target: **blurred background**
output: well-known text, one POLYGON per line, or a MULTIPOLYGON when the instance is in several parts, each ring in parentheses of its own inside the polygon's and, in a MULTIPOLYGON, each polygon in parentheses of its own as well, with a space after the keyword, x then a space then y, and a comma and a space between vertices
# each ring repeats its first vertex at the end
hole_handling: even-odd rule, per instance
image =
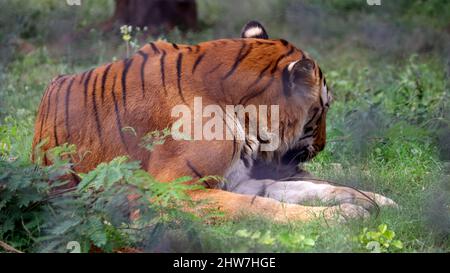
MULTIPOLYGON (((404 242, 404 251, 450 251, 450 116, 449 112, 450 40, 450 0, 380 0, 381 5, 368 5, 366 0, 158 0, 81 0, 79 6, 76 0, 1 0, 0 6, 0 156, 29 165, 29 160, 34 118, 43 92, 50 79, 59 74, 76 73, 110 61, 127 57, 146 43, 162 38, 171 42, 192 44, 213 39, 238 37, 242 26, 250 20, 257 20, 263 23, 272 38, 284 38, 307 52, 319 62, 333 91, 335 100, 328 116, 328 143, 324 152, 306 166, 314 175, 387 195, 402 205, 402 211, 387 211, 371 224, 387 223, 404 242)), ((321 232, 320 238, 310 251, 352 251, 354 246, 348 236, 354 233, 353 229, 336 233, 336 229, 321 232)), ((200 251, 240 249, 247 251, 263 250, 304 251, 303 248, 270 248, 241 246, 229 246, 224 239, 220 245, 202 244, 200 251)), ((200 248, 185 242, 179 249, 166 241, 159 250, 183 250, 200 248)), ((317 226, 301 226, 302 233, 315 234, 317 226)), ((272 226, 266 223, 258 226, 268 229, 272 226)))

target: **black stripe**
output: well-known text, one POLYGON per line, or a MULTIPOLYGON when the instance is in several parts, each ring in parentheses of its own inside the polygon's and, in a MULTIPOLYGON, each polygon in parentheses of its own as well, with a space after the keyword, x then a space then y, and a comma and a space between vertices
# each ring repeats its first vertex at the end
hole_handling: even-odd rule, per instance
POLYGON ((151 43, 150 44, 150 45, 152 49, 155 54, 159 54, 160 52, 160 51, 153 42, 151 43))
POLYGON ((224 86, 224 82, 222 80, 220 83, 220 88, 221 92, 224 96, 225 98, 226 96, 225 90, 224 86))
POLYGON ((177 71, 177 81, 178 91, 181 98, 184 103, 186 103, 185 99, 182 93, 181 82, 181 75, 182 63, 183 55, 184 54, 180 53, 178 55, 176 67, 177 71))
POLYGON ((166 95, 167 95, 167 93, 165 81, 165 70, 164 66, 166 54, 166 51, 164 50, 161 51, 163 52, 160 59, 161 78, 163 87, 163 88, 166 95))
MULTIPOLYGON (((322 108, 317 108, 317 109, 312 118, 310 122, 310 123, 314 121, 316 121, 316 124, 317 122, 320 118, 322 116, 323 110, 322 108)), ((309 123, 305 124, 308 126, 309 126, 309 123)))
POLYGON ((200 55, 199 55, 194 64, 192 70, 192 74, 194 74, 197 67, 203 59, 205 55, 205 53, 204 53, 200 55))
POLYGON ((206 73, 206 74, 210 74, 215 72, 215 71, 219 69, 222 64, 223 63, 220 63, 216 65, 216 66, 206 73))
POLYGON ((280 56, 276 61, 274 66, 271 71, 272 75, 277 69, 278 65, 281 60, 291 55, 294 51, 294 47, 291 46, 289 51, 286 53, 280 56))
POLYGON ((56 95, 55 102, 55 110, 54 119, 53 130, 55 141, 55 146, 59 146, 59 142, 56 129, 57 129, 56 124, 58 113, 59 94, 59 92, 67 78, 63 78, 61 83, 56 91, 55 97, 56 95))
POLYGON ((179 49, 178 45, 174 43, 172 43, 172 45, 177 51, 179 49))
MULTIPOLYGON (((312 129, 312 132, 307 134, 306 134, 300 138, 299 139, 298 141, 300 141, 304 140, 308 138, 315 138, 318 134, 319 130, 317 129, 320 127, 316 126, 313 130, 310 126, 309 131, 312 129)), ((304 133, 306 133, 305 131, 304 133)))
POLYGON ((305 135, 310 133, 313 132, 313 127, 309 126, 304 128, 304 132, 303 132, 305 135))
POLYGON ((304 128, 307 127, 311 126, 310 125, 315 119, 320 110, 321 109, 317 108, 312 117, 304 126, 304 128))
POLYGON ((322 91, 319 96, 320 104, 322 107, 325 107, 322 97, 322 91))
POLYGON ((65 100, 65 123, 67 139, 71 138, 70 137, 69 122, 69 106, 71 89, 74 81, 74 78, 72 78, 70 82, 66 91, 65 100))
POLYGON ((57 76, 52 80, 55 81, 56 81, 61 78, 65 76, 65 74, 61 74, 57 76))
POLYGON ((284 92, 285 96, 290 96, 291 94, 291 90, 290 79, 290 74, 287 66, 283 71, 282 74, 282 78, 283 94, 284 92))
POLYGON ((115 85, 117 76, 115 75, 113 80, 112 91, 112 96, 114 104, 114 109, 116 118, 116 122, 121 140, 122 143, 127 150, 127 147, 125 143, 124 135, 122 131, 122 125, 121 121, 120 116, 117 99, 115 93, 115 85))
MULTIPOLYGON (((233 137, 233 150, 231 158, 231 160, 233 160, 237 152, 237 142, 235 132, 237 130, 236 126, 230 127, 230 124, 224 120, 226 126, 231 133, 232 133, 233 137)), ((220 106, 223 112, 226 112, 226 108, 225 110, 223 106, 220 106)))
POLYGON ((102 77, 101 88, 101 99, 102 103, 104 102, 104 98, 105 88, 106 81, 110 68, 111 70, 112 63, 110 63, 106 68, 104 72, 102 77))
POLYGON ((143 58, 143 60, 140 71, 141 81, 142 96, 145 97, 145 82, 144 78, 145 66, 148 59, 148 54, 145 53, 141 51, 138 51, 138 52, 143 58))
POLYGON ((318 128, 319 130, 319 128, 317 125, 315 129, 313 132, 313 137, 316 138, 319 132, 318 128))
POLYGON ((233 152, 231 158, 231 160, 232 162, 237 152, 237 142, 236 137, 233 133, 233 152))
POLYGON ((260 91, 256 92, 256 93, 245 96, 240 100, 239 104, 244 105, 251 99, 252 99, 260 95, 261 95, 268 89, 275 79, 276 78, 272 77, 265 86, 262 87, 260 91))
POLYGON ((85 72, 87 71, 83 72, 79 81, 79 84, 82 84, 84 80, 84 78, 87 72, 85 72))
POLYGON ((223 78, 223 79, 227 79, 229 77, 234 73, 238 66, 248 55, 251 52, 252 46, 250 45, 245 53, 244 54, 244 50, 246 47, 246 43, 243 43, 238 55, 231 69, 223 78))
POLYGON ((309 138, 313 137, 314 131, 313 132, 313 133, 305 135, 298 139, 300 140, 297 141, 301 141, 306 139, 309 138))
MULTIPOLYGON (((286 57, 289 56, 294 53, 295 49, 293 46, 290 46, 290 50, 286 53, 286 57)), ((304 55, 302 52, 302 57, 303 59, 304 55)))
POLYGON ((92 68, 88 73, 86 78, 84 82, 84 106, 87 107, 87 103, 88 89, 88 84, 90 80, 93 70, 92 68))
POLYGON ((252 84, 251 83, 247 89, 248 92, 250 90, 259 83, 263 78, 264 73, 271 67, 272 63, 269 63, 260 73, 255 81, 252 84))
POLYGON ((259 77, 260 78, 262 78, 263 74, 272 66, 272 63, 270 63, 260 72, 259 77))
POLYGON ((47 86, 41 98, 39 106, 40 105, 42 105, 46 97, 48 91, 52 85, 51 82, 47 85, 47 86))
POLYGON ((121 82, 122 86, 122 99, 124 111, 126 111, 126 77, 129 69, 133 61, 133 59, 127 59, 129 60, 124 60, 124 68, 122 74, 121 82))
POLYGON ((191 170, 198 178, 202 178, 204 176, 200 173, 201 172, 197 170, 189 160, 188 161, 187 159, 186 164, 191 170))
POLYGON ((41 99, 39 110, 40 111, 39 116, 39 120, 41 121, 39 135, 38 142, 39 144, 42 140, 42 132, 43 128, 44 120, 45 115, 43 107, 44 106, 43 103, 45 99, 48 94, 49 90, 51 86, 51 83, 50 83, 45 90, 43 95, 41 99))
MULTIPOLYGON (((48 96, 47 99, 47 107, 45 117, 44 119, 44 123, 47 123, 48 118, 50 113, 51 99, 52 94, 54 89, 54 86, 51 86, 49 90, 48 96)), ((61 88, 62 83, 63 84, 66 79, 64 77, 61 82, 59 84, 58 88, 61 88)))
POLYGON ((275 62, 275 63, 272 69, 271 70, 271 74, 275 73, 278 67, 279 62, 284 58, 285 58, 285 55, 281 55, 275 62))
POLYGON ((276 45, 276 44, 275 42, 267 41, 263 41, 259 40, 255 42, 259 45, 265 44, 263 45, 276 45))
POLYGON ((96 123, 96 125, 98 136, 101 140, 101 134, 102 136, 100 121, 99 117, 98 112, 96 101, 96 93, 97 79, 97 75, 96 75, 94 80, 93 87, 92 95, 93 111, 96 123))
POLYGON ((200 50, 200 46, 199 45, 195 45, 195 48, 194 53, 199 53, 200 50))
POLYGON ((285 46, 286 46, 290 43, 286 41, 287 40, 282 39, 278 40, 285 46))
POLYGON ((50 104, 51 94, 52 94, 54 89, 54 86, 51 82, 51 85, 47 95, 47 107, 44 119, 45 124, 46 123, 49 115, 50 108, 50 104))
POLYGON ((281 136, 280 140, 283 141, 284 141, 285 137, 285 131, 286 127, 285 129, 284 124, 283 122, 280 122, 280 127, 278 128, 282 128, 281 132, 281 136))

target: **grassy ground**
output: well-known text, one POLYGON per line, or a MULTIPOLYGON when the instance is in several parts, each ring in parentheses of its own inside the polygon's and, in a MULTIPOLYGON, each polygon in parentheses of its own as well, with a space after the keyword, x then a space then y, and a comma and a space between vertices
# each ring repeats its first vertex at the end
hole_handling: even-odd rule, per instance
MULTIPOLYGON (((182 35, 176 30, 162 36, 170 41, 192 43, 217 38, 237 36, 242 25, 250 19, 262 20, 271 36, 284 38, 309 52, 324 68, 327 81, 332 87, 335 99, 328 117, 328 144, 325 151, 306 166, 314 175, 383 194, 395 200, 400 206, 399 210, 383 209, 378 216, 367 220, 357 220, 344 224, 329 224, 320 220, 310 223, 275 224, 267 220, 244 217, 235 222, 218 222, 208 225, 195 220, 158 222, 146 238, 130 240, 151 251, 212 251, 337 252, 370 251, 365 247, 369 241, 383 242, 393 236, 388 232, 367 235, 363 230, 376 231, 381 224, 386 224, 403 246, 399 248, 391 241, 389 246, 381 246, 381 251, 427 252, 450 252, 450 123, 449 106, 450 42, 448 19, 450 8, 449 1, 382 1, 382 7, 371 7, 358 0, 336 1, 265 0, 231 1, 198 0, 202 28, 198 32, 182 35)), ((112 1, 84 1, 80 8, 66 6, 59 1, 11 1, 0 3, 0 9, 9 11, 0 20, 0 42, 5 45, 0 50, 0 152, 1 158, 0 181, 37 183, 55 170, 48 170, 30 176, 27 170, 33 169, 29 160, 34 118, 43 92, 49 80, 58 74, 77 72, 126 55, 126 48, 118 32, 105 35, 94 30, 69 44, 61 45, 57 40, 65 30, 79 30, 104 20, 112 9, 112 1), (32 43, 35 49, 30 53, 19 53, 14 42, 18 37, 32 43)), ((27 201, 22 208, 11 205, 27 195, 24 183, 24 189, 15 189, 9 202, 0 186, 0 239, 24 251, 63 251, 62 245, 51 244, 45 236, 63 241, 74 234, 85 234, 81 227, 100 211, 87 212, 83 221, 55 230, 47 226, 57 218, 43 208, 30 216, 27 201)), ((131 236, 102 225, 104 233, 90 234, 86 238, 105 249, 131 236)), ((46 197, 35 197, 39 201, 46 197)))

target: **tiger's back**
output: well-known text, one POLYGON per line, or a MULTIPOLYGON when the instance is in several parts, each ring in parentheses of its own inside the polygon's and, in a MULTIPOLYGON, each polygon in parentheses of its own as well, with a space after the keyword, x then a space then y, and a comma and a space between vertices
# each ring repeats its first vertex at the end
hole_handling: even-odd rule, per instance
MULTIPOLYGON (((170 110, 173 106, 181 104, 192 105, 194 96, 202 97, 204 102, 219 104, 234 104, 247 103, 264 95, 273 96, 269 89, 280 84, 282 76, 281 68, 287 63, 302 57, 303 53, 284 40, 238 39, 225 39, 207 42, 192 46, 159 42, 147 44, 130 58, 110 63, 79 74, 60 76, 54 79, 43 96, 36 122, 33 148, 46 138, 47 142, 43 147, 44 152, 65 142, 75 144, 79 153, 86 155, 82 163, 76 166, 76 170, 80 172, 89 171, 98 164, 110 160, 119 155, 128 155, 132 158, 144 162, 148 161, 150 154, 138 145, 142 136, 151 131, 164 129, 173 121, 170 115, 170 110), (127 131, 123 128, 134 128, 127 131)), ((50 164, 48 158, 44 158, 44 164, 50 164)))

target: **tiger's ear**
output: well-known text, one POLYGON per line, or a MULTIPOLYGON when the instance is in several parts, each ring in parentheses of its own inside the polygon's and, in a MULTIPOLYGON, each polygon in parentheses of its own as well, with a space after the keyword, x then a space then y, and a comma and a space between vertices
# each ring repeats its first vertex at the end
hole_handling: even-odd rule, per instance
POLYGON ((286 70, 287 70, 289 81, 290 87, 299 87, 302 89, 311 87, 315 85, 316 81, 315 72, 315 68, 316 64, 313 60, 305 58, 301 58, 303 59, 296 61, 289 64, 286 70))
POLYGON ((241 38, 251 38, 268 39, 269 37, 265 29, 262 25, 262 24, 256 21, 250 21, 242 28, 241 33, 241 38))
POLYGON ((313 60, 305 58, 291 63, 283 70, 283 90, 286 95, 289 96, 293 93, 299 93, 305 95, 310 93, 311 88, 315 86, 317 82, 315 70, 316 65, 313 60))

